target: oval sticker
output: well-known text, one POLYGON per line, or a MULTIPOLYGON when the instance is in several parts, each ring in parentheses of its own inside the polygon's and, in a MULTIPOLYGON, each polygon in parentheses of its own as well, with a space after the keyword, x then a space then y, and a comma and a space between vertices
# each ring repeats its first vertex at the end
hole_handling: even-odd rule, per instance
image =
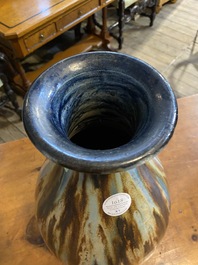
POLYGON ((117 216, 121 215, 126 212, 129 208, 131 204, 131 198, 129 194, 125 193, 117 193, 109 197, 104 201, 102 206, 103 210, 107 215, 112 216, 117 216))

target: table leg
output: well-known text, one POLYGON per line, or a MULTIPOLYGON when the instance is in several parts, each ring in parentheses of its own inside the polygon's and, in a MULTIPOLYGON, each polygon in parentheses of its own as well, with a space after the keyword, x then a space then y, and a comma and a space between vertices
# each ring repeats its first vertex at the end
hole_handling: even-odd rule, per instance
POLYGON ((89 34, 95 34, 93 35, 97 34, 96 29, 96 25, 100 27, 97 23, 96 18, 95 20, 95 15, 93 15, 89 17, 87 23, 86 28, 86 32, 89 34))
POLYGON ((6 49, 2 49, 1 47, 0 52, 0 59, 3 60, 6 65, 7 71, 6 75, 8 76, 9 80, 9 82, 13 83, 16 87, 16 91, 17 90, 22 94, 26 94, 24 93, 28 90, 31 83, 27 78, 25 74, 25 71, 22 66, 20 62, 20 60, 15 58, 13 53, 9 51, 8 53, 6 49), (16 82, 15 80, 16 76, 19 76, 20 81, 16 82))
POLYGON ((22 80, 22 84, 24 88, 23 90, 26 91, 28 90, 31 84, 31 83, 27 78, 25 72, 25 71, 22 66, 19 60, 14 60, 13 63, 15 67, 16 70, 20 76, 21 80, 22 80))
POLYGON ((20 108, 18 103, 17 100, 15 92, 14 92, 9 83, 9 81, 7 77, 4 73, 0 73, 0 79, 1 79, 3 83, 3 87, 5 95, 5 98, 4 96, 2 101, 0 98, 0 106, 3 106, 4 104, 3 100, 5 99, 5 103, 9 100, 12 104, 14 108, 14 109, 19 116, 21 120, 21 108, 20 108))
POLYGON ((88 20, 88 23, 86 28, 87 32, 93 34, 98 35, 96 28, 97 26, 100 30, 100 31, 99 35, 102 41, 102 46, 104 50, 117 51, 117 50, 122 48, 123 39, 122 35, 123 31, 124 11, 124 0, 119 0, 119 11, 118 16, 119 14, 119 19, 116 23, 116 26, 118 26, 119 30, 117 35, 112 32, 112 29, 115 27, 108 27, 107 24, 107 7, 104 7, 102 10, 102 21, 100 24, 97 20, 95 16, 96 15, 91 16, 88 20), (118 49, 116 49, 112 47, 111 46, 110 38, 111 36, 118 41, 118 49))
POLYGON ((109 41, 110 36, 107 25, 107 7, 104 7, 102 10, 102 26, 100 35, 103 41, 103 48, 105 48, 105 50, 112 50, 109 45, 110 45, 110 39, 109 41))
POLYGON ((0 78, 3 84, 3 87, 4 95, 0 101, 0 105, 4 105, 4 100, 5 98, 5 103, 9 100, 12 104, 17 114, 21 117, 21 109, 17 101, 16 95, 14 91, 15 85, 13 82, 13 78, 16 74, 8 58, 4 53, 0 52, 0 78))
POLYGON ((119 0, 118 5, 118 22, 115 23, 109 27, 110 35, 111 35, 115 38, 117 39, 119 45, 118 49, 122 49, 123 39, 123 33, 124 19, 125 15, 124 13, 125 5, 125 1, 123 0, 119 0), (111 29, 116 28, 114 27, 118 26, 118 36, 117 36, 111 32, 111 29))

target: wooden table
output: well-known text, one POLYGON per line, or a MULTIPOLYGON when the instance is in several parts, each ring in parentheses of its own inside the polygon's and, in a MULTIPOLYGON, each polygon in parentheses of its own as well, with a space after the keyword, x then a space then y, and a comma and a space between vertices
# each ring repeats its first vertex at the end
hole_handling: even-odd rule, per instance
MULTIPOLYGON (((167 173, 172 201, 172 210, 170 218, 170 222, 165 236, 151 258, 143 264, 148 265, 198 265, 198 96, 183 98, 178 100, 179 108, 179 120, 173 137, 166 148, 161 152, 160 157, 167 173)), ((25 234, 26 226, 34 211, 34 192, 37 176, 40 168, 44 160, 44 158, 33 146, 28 139, 24 139, 0 145, 0 158, 1 162, 0 181, 1 200, 0 211, 0 265, 33 265, 37 264, 48 265, 57 265, 61 263, 44 248, 32 245, 26 241, 25 234)))
POLYGON ((107 28, 107 20, 106 7, 115 0, 33 0, 0 0, 0 49, 8 58, 16 74, 19 74, 21 80, 14 80, 20 84, 22 79, 22 90, 27 91, 30 84, 38 75, 53 64, 62 59, 77 53, 89 50, 96 46, 107 46, 109 43, 109 36, 107 28), (34 72, 25 73, 21 65, 20 60, 63 33, 63 32, 67 31, 86 19, 89 18, 98 11, 102 9, 102 20, 103 20, 101 32, 97 33, 93 23, 89 27, 89 35, 75 46, 59 54, 48 63, 34 72))

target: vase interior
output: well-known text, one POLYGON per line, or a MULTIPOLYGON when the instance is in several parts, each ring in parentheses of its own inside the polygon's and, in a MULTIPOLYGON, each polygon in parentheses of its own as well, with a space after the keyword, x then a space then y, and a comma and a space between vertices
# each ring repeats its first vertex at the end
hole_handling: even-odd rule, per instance
POLYGON ((51 104, 52 113, 57 113, 53 117, 52 122, 62 136, 70 140, 77 145, 84 148, 96 150, 100 150, 113 149, 131 142, 143 132, 149 124, 152 109, 150 105, 151 103, 147 91, 137 83, 133 77, 127 76, 111 71, 105 71, 99 70, 94 72, 86 71, 80 74, 80 76, 75 76, 68 82, 64 83, 57 93, 51 104))

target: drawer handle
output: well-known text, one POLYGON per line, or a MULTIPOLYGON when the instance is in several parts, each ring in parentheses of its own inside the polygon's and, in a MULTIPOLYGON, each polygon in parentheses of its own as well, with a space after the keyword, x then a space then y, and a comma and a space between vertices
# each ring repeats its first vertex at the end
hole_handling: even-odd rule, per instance
POLYGON ((41 33, 39 36, 39 39, 42 40, 46 37, 43 36, 45 35, 41 33))
POLYGON ((83 15, 83 11, 81 9, 80 11, 79 9, 78 14, 79 17, 83 15))

